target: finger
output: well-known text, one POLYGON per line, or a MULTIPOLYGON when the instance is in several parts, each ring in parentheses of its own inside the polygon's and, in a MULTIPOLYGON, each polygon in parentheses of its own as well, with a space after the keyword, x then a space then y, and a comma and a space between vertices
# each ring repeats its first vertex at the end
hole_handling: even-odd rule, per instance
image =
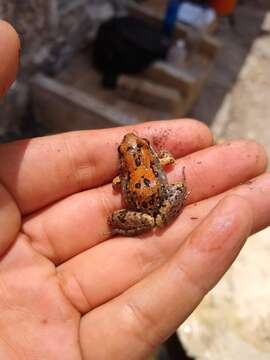
POLYGON ((18 66, 20 44, 18 36, 16 32, 12 27, 12 26, 5 22, 0 20, 0 60, 1 58, 0 65, 0 96, 2 96, 6 91, 12 83, 15 80, 18 66))
MULTIPOLYGON (((76 194, 27 219, 23 226, 24 232, 33 239, 33 246, 40 252, 58 264, 107 239, 110 235, 110 229, 107 223, 108 216, 115 210, 121 208, 121 194, 115 194, 110 185, 82 193, 76 194)), ((209 197, 256 176, 264 171, 267 161, 264 149, 253 141, 235 141, 229 145, 221 145, 213 146, 178 160, 174 170, 169 175, 173 181, 181 180, 183 167, 185 165, 188 189, 192 192, 187 202, 191 203, 209 197)), ((182 214, 178 219, 182 220, 182 214)))
POLYGON ((57 270, 62 281, 64 291, 81 313, 85 313, 117 296, 135 284, 164 263, 168 258, 174 254, 189 234, 196 228, 224 197, 231 195, 240 196, 251 204, 253 211, 253 224, 252 229, 253 233, 270 224, 270 173, 253 180, 252 185, 246 184, 232 190, 196 204, 187 206, 181 215, 173 225, 165 230, 164 234, 156 233, 140 239, 136 238, 115 238, 107 241, 73 258, 59 266, 57 270), (89 274, 95 274, 94 282, 89 279, 89 274))
POLYGON ((178 165, 172 173, 170 179, 173 183, 182 178, 182 170, 185 166, 185 172, 187 187, 190 192, 186 203, 192 203, 223 192, 262 173, 266 170, 268 159, 264 148, 260 145, 253 141, 245 140, 240 140, 236 141, 229 141, 211 148, 199 151, 183 158, 178 161, 178 165))
POLYGON ((212 144, 212 139, 209 129, 201 123, 194 120, 176 120, 168 121, 147 123, 137 126, 79 132, 75 132, 8 144, 0 146, 0 163, 10 165, 3 168, 0 174, 0 178, 16 200, 23 214, 28 214, 62 198, 74 193, 109 182, 116 175, 118 167, 118 158, 117 147, 125 134, 130 131, 134 131, 150 139, 153 144, 167 147, 177 158, 212 144))
POLYGON ((181 231, 178 226, 178 229, 184 236, 190 233, 191 229, 197 226, 211 210, 215 207, 220 200, 229 195, 236 195, 247 199, 253 208, 254 216, 254 221, 252 231, 252 233, 255 233, 270 225, 270 173, 266 173, 243 184, 226 192, 204 200, 198 203, 191 204, 185 208, 182 216, 181 231))
POLYGON ((0 183, 0 230, 1 228, 0 235, 0 256, 2 256, 5 252, 11 245, 14 241, 19 232, 21 223, 21 219, 19 211, 14 201, 10 195, 0 183))
POLYGON ((239 252, 249 234, 252 224, 252 212, 248 203, 243 199, 236 197, 230 197, 220 203, 201 225, 195 230, 176 254, 167 262, 153 273, 117 298, 106 304, 91 311, 82 318, 80 330, 82 355, 85 359, 89 358, 89 354, 95 358, 102 359, 112 358, 123 359, 145 359, 161 343, 184 321, 200 302, 205 295, 219 280, 231 264, 239 252), (103 338, 103 346, 98 346, 99 340, 103 338))

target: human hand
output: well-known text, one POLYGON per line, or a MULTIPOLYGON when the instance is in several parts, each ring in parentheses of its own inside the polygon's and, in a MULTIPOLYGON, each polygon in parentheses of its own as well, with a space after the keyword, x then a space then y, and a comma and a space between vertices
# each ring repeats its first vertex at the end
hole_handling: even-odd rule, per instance
MULTIPOLYGON (((26 140, 0 146, 0 257, 0 359, 144 359, 182 323, 198 304, 206 293, 215 285, 236 257, 248 235, 270 225, 270 176, 264 173, 267 160, 263 148, 252 141, 234 141, 212 146, 212 135, 203 124, 192 120, 171 121, 147 123, 134 127, 68 133, 36 139, 26 140), (170 182, 181 180, 183 165, 186 170, 187 186, 191 193, 182 214, 168 227, 135 238, 118 237, 110 238, 106 217, 121 206, 121 195, 113 192, 110 182, 117 173, 118 162, 117 147, 124 134, 134 129, 140 135, 170 151, 177 159, 176 165, 169 175, 170 182)), ((18 45, 14 32, 4 23, 0 23, 0 58, 4 59, 0 69, 0 84, 10 84, 16 71, 16 57, 18 45), (4 49, 1 44, 9 37, 4 49)))

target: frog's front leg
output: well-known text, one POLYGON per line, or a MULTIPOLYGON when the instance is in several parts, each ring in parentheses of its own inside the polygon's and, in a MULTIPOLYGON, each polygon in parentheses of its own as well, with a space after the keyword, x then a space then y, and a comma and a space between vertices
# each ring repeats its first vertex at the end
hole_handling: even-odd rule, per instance
POLYGON ((165 150, 161 150, 158 154, 158 155, 160 162, 161 166, 165 167, 165 166, 174 164, 175 163, 175 159, 174 158, 169 151, 165 150))
POLYGON ((125 209, 120 210, 116 211, 109 217, 108 222, 111 226, 113 235, 119 234, 120 235, 130 236, 134 236, 142 233, 153 228, 155 225, 155 219, 151 216, 147 214, 140 212, 133 211, 125 209))
POLYGON ((118 176, 114 178, 112 182, 112 185, 113 189, 117 190, 119 189, 121 185, 121 181, 120 176, 118 176))
POLYGON ((168 191, 166 199, 162 203, 160 208, 159 213, 156 218, 156 224, 159 228, 167 224, 173 220, 178 216, 181 211, 188 193, 187 194, 187 189, 184 183, 179 183, 172 185, 168 186, 168 191))

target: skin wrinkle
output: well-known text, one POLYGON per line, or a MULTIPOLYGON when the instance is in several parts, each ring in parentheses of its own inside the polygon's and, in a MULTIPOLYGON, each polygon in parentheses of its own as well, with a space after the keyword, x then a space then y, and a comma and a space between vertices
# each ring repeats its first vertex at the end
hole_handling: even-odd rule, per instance
POLYGON ((74 307, 80 314, 84 314, 87 311, 87 312, 94 308, 95 307, 90 304, 89 299, 86 295, 80 283, 74 273, 72 273, 66 270, 59 270, 57 267, 56 271, 59 282, 59 286, 61 287, 62 291, 67 299, 74 307), (76 299, 76 296, 73 296, 72 292, 76 291, 76 295, 78 295, 77 291, 79 291, 82 301, 76 299), (79 306, 78 306, 79 302, 80 303, 85 305, 79 306), (72 283, 71 287, 68 286, 72 283), (84 310, 85 307, 87 310, 84 310))
POLYGON ((83 189, 79 170, 75 163, 75 161, 72 155, 73 150, 72 152, 66 133, 62 134, 61 133, 62 142, 63 146, 62 147, 66 155, 67 163, 67 168, 70 169, 69 174, 72 174, 74 181, 69 181, 74 187, 74 193, 79 192, 83 189))
MULTIPOLYGON (((31 161, 35 162, 36 160, 36 154, 40 152, 44 157, 49 156, 49 158, 53 157, 54 154, 56 149, 52 140, 53 134, 52 137, 49 137, 47 142, 45 143, 38 143, 40 138, 34 139, 30 139, 29 144, 26 146, 25 151, 24 157, 26 158, 26 161, 31 162, 31 161)), ((55 175, 53 179, 52 180, 52 185, 53 187, 55 183, 57 187, 58 185, 58 179, 60 175, 61 177, 61 169, 58 165, 58 162, 54 163, 56 164, 51 163, 51 165, 54 170, 55 175)), ((22 182, 22 180, 20 180, 20 170, 18 173, 18 183, 22 182)), ((40 209, 45 208, 49 205, 47 201, 44 206, 40 209)), ((18 141, 22 144, 23 144, 24 140, 23 140, 18 141)), ((33 212, 27 213, 28 217, 33 212)), ((47 175, 44 171, 43 173, 44 177, 47 175)), ((23 174, 25 178, 29 174, 23 174)), ((46 195, 46 196, 49 195, 48 191, 46 195)), ((51 203, 49 200, 49 204, 51 203)), ((32 189, 29 190, 32 191, 32 189)), ((23 169, 25 172, 24 168, 23 169)))
MULTIPOLYGON (((79 192, 89 188, 90 187, 86 184, 88 183, 88 179, 91 178, 93 183, 93 176, 96 174, 98 166, 97 165, 97 161, 95 153, 91 152, 86 152, 82 158, 78 158, 76 155, 76 142, 72 143, 72 146, 68 146, 68 137, 66 136, 65 142, 70 154, 75 154, 74 156, 70 155, 70 159, 73 159, 73 171, 78 174, 76 174, 77 178, 78 188, 79 192)), ((85 139, 79 136, 77 140, 80 142, 80 139, 84 140, 85 139)))
POLYGON ((196 294, 198 294, 198 298, 202 299, 205 295, 209 289, 208 289, 204 287, 200 287, 197 283, 197 282, 191 275, 188 270, 183 264, 178 261, 174 261, 172 267, 176 270, 175 274, 180 278, 183 278, 182 282, 185 283, 189 284, 191 288, 195 291, 196 294), (180 277, 179 275, 180 273, 180 277))
POLYGON ((137 264, 137 269, 140 269, 140 275, 138 275, 138 279, 142 279, 146 275, 144 274, 149 274, 156 266, 162 264, 166 259, 159 246, 153 246, 154 242, 152 241, 148 242, 143 239, 135 239, 140 241, 139 245, 140 246, 135 248, 136 250, 134 254, 135 261, 137 264))
MULTIPOLYGON (((11 295, 10 297, 8 296, 9 292, 9 288, 4 281, 3 271, 0 267, 0 307, 2 308, 1 311, 1 312, 3 316, 3 311, 16 311, 20 310, 21 313, 23 309, 17 306, 12 304, 11 295)), ((28 310, 27 315, 30 315, 29 311, 28 310)))
POLYGON ((0 184, 0 213, 7 215, 0 220, 0 226, 2 229, 0 236, 0 243, 2 248, 0 250, 0 258, 6 254, 14 242, 19 231, 21 226, 21 215, 18 207, 12 196, 10 194, 2 184, 0 184), (4 220, 4 222, 1 221, 4 220))
MULTIPOLYGON (((12 352, 15 356, 16 357, 12 357, 12 360, 23 360, 23 359, 27 360, 27 358, 22 358, 21 354, 18 354, 18 350, 19 349, 15 348, 15 344, 13 347, 9 342, 9 341, 4 338, 4 337, 0 335, 0 341, 2 341, 12 352)), ((11 360, 11 358, 8 359, 11 360)))
MULTIPOLYGON (((43 235, 43 237, 45 240, 45 244, 49 245, 50 250, 49 252, 53 254, 54 263, 59 263, 61 258, 61 256, 58 252, 55 245, 54 241, 52 241, 47 229, 46 222, 43 221, 40 222, 41 226, 43 235)), ((38 251, 38 245, 40 244, 35 242, 35 247, 37 246, 36 250, 38 251)), ((41 254, 44 252, 38 252, 41 254)), ((29 237, 30 239, 32 238, 30 237, 29 237)), ((45 250, 48 251, 48 250, 49 249, 45 250)))
MULTIPOLYGON (((97 170, 99 167, 100 161, 97 156, 97 154, 93 151, 90 152, 92 153, 88 152, 86 153, 87 159, 86 163, 88 166, 88 171, 91 175, 92 183, 92 188, 94 188, 96 186, 101 186, 107 183, 106 179, 103 183, 99 183, 100 174, 99 173, 97 170)), ((84 188, 85 189, 89 188, 86 181, 84 188)))
MULTIPOLYGON (((100 187, 94 190, 98 192, 97 193, 96 200, 97 198, 100 205, 101 203, 101 216, 105 219, 107 219, 109 215, 111 215, 114 210, 115 210, 113 205, 114 205, 110 198, 106 195, 108 194, 109 195, 107 191, 104 191, 104 188, 108 188, 108 185, 103 185, 105 186, 100 187)), ((121 194, 117 193, 118 197, 121 198, 121 194)), ((112 186, 110 185, 109 185, 110 187, 112 186)))
POLYGON ((148 351, 153 352, 157 345, 156 341, 152 341, 148 335, 154 332, 157 337, 162 341, 164 337, 159 334, 155 331, 156 329, 156 325, 155 320, 150 317, 147 313, 142 310, 142 308, 133 301, 127 301, 123 308, 122 313, 125 319, 125 324, 127 324, 130 330, 129 332, 137 339, 143 344, 143 348, 146 345, 148 351), (136 326, 133 324, 136 323, 136 326), (144 331, 141 330, 144 329, 144 331))
MULTIPOLYGON (((167 259, 166 256, 170 255, 171 253, 170 249, 168 249, 164 248, 160 242, 160 241, 151 240, 146 242, 146 245, 149 249, 148 252, 150 255, 151 253, 150 258, 148 254, 147 264, 144 264, 144 276, 152 271, 158 266, 162 265, 167 259)), ((145 244, 142 244, 144 248, 145 244)), ((144 239, 141 240, 144 242, 144 239)), ((144 249, 145 248, 141 249, 144 250, 144 249)))

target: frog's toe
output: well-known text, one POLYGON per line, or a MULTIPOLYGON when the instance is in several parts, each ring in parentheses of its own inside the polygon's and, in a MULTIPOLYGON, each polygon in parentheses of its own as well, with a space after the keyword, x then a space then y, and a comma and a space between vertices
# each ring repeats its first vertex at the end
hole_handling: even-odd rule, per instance
POLYGON ((174 158, 169 151, 165 150, 161 150, 158 154, 159 159, 162 166, 164 166, 171 165, 175 163, 175 159, 174 158))
POLYGON ((165 225, 163 217, 159 214, 156 218, 155 221, 157 227, 163 227, 165 225))
POLYGON ((112 186, 114 190, 119 190, 121 185, 121 181, 119 176, 118 176, 114 178, 112 182, 112 186))

